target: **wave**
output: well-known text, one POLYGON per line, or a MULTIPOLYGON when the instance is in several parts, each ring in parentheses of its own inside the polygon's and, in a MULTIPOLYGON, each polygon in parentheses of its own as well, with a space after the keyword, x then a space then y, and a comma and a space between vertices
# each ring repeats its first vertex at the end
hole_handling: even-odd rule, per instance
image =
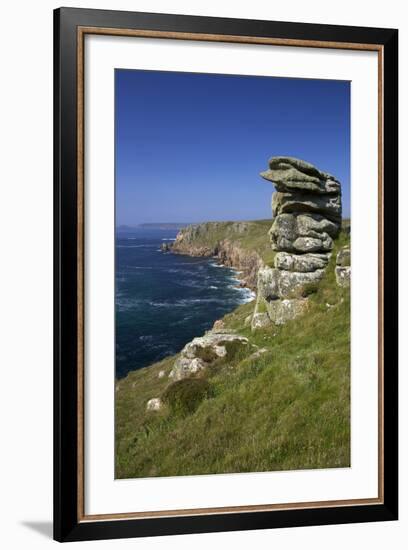
MULTIPOLYGON (((201 289, 205 288, 201 280, 189 279, 185 279, 187 280, 177 281, 176 282, 177 285, 182 287, 193 288, 201 289)), ((212 288, 216 288, 214 287, 209 287, 212 288)))
POLYGON ((185 275, 197 276, 197 271, 199 270, 189 270, 181 268, 182 269, 174 268, 164 268, 163 271, 165 271, 167 273, 182 273, 185 275))
POLYGON ((143 342, 148 342, 153 340, 154 338, 154 336, 152 335, 141 335, 140 337, 139 335, 139 340, 143 342))
POLYGON ((177 239, 173 238, 163 238, 160 240, 165 241, 174 241, 177 239))
POLYGON ((131 310, 137 308, 137 307, 146 303, 146 301, 142 299, 132 298, 128 298, 121 296, 116 295, 115 302, 116 310, 119 312, 123 312, 131 310))
POLYGON ((223 298, 186 298, 173 301, 149 301, 148 304, 154 307, 170 308, 179 307, 188 307, 194 304, 220 304, 222 305, 231 302, 230 300, 223 298))
POLYGON ((250 289, 246 288, 242 288, 240 289, 242 292, 241 303, 248 303, 253 301, 256 297, 256 293, 250 289))
POLYGON ((151 266, 138 266, 124 265, 123 267, 128 269, 139 270, 149 270, 156 269, 151 266))

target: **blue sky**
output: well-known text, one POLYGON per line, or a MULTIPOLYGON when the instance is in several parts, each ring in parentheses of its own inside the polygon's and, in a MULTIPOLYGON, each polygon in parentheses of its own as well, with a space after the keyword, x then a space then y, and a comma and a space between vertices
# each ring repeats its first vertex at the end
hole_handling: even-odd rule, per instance
POLYGON ((348 218, 350 211, 350 82, 335 81, 128 70, 116 69, 115 78, 116 223, 132 225, 148 222, 190 222, 271 218, 270 202, 273 186, 259 177, 259 172, 266 169, 270 156, 293 156, 303 159, 336 176, 342 182, 343 200, 343 216, 348 218))

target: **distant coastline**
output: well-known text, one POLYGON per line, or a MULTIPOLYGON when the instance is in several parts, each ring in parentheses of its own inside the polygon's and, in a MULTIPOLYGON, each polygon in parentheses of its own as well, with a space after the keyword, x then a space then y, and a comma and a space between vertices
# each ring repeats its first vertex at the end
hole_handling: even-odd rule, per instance
MULTIPOLYGON (((132 225, 122 224, 115 227, 118 232, 124 232, 133 231, 140 228, 151 229, 174 230, 179 230, 186 227, 197 225, 202 225, 203 222, 148 222, 132 225)), ((344 230, 350 226, 350 217, 346 217, 342 219, 342 226, 344 230)), ((231 223, 233 222, 224 221, 220 223, 231 223)), ((269 217, 267 220, 257 220, 260 221, 269 221, 269 217)), ((241 223, 247 220, 240 220, 241 223)), ((209 223, 215 223, 213 222, 206 222, 209 223)))
POLYGON ((116 228, 117 231, 122 232, 133 231, 133 230, 142 228, 147 229, 151 229, 174 230, 178 230, 184 227, 191 225, 190 223, 178 222, 180 223, 166 222, 153 222, 149 223, 144 223, 133 225, 124 225, 126 224, 118 225, 116 228))

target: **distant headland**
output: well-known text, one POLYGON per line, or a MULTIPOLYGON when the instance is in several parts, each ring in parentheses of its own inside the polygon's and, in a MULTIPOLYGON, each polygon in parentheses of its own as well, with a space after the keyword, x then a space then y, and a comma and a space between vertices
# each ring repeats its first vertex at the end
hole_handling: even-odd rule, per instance
POLYGON ((117 231, 124 232, 142 228, 149 229, 161 229, 166 230, 171 229, 178 230, 191 224, 187 222, 151 222, 149 223, 142 223, 133 225, 129 225, 123 224, 117 226, 117 231))

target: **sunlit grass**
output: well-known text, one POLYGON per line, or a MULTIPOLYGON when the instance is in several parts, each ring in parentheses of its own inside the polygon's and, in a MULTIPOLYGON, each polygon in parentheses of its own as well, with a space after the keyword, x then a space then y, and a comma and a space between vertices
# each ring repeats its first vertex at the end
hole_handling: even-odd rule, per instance
POLYGON ((337 241, 325 276, 316 293, 311 296, 307 313, 283 326, 275 326, 252 333, 244 324, 245 318, 253 312, 254 303, 245 304, 224 317, 225 325, 248 337, 251 345, 240 348, 229 361, 221 360, 206 370, 204 380, 173 390, 168 375, 176 357, 170 357, 150 367, 133 372, 116 383, 116 478, 187 475, 320 468, 347 467, 350 463, 350 301, 349 290, 338 287, 335 282, 334 268, 336 251, 350 240, 342 233, 337 241), (153 397, 162 397, 165 403, 159 412, 146 412, 146 402, 153 397), (159 371, 164 371, 166 375, 159 377, 159 371), (255 355, 262 348, 267 351, 255 355))

